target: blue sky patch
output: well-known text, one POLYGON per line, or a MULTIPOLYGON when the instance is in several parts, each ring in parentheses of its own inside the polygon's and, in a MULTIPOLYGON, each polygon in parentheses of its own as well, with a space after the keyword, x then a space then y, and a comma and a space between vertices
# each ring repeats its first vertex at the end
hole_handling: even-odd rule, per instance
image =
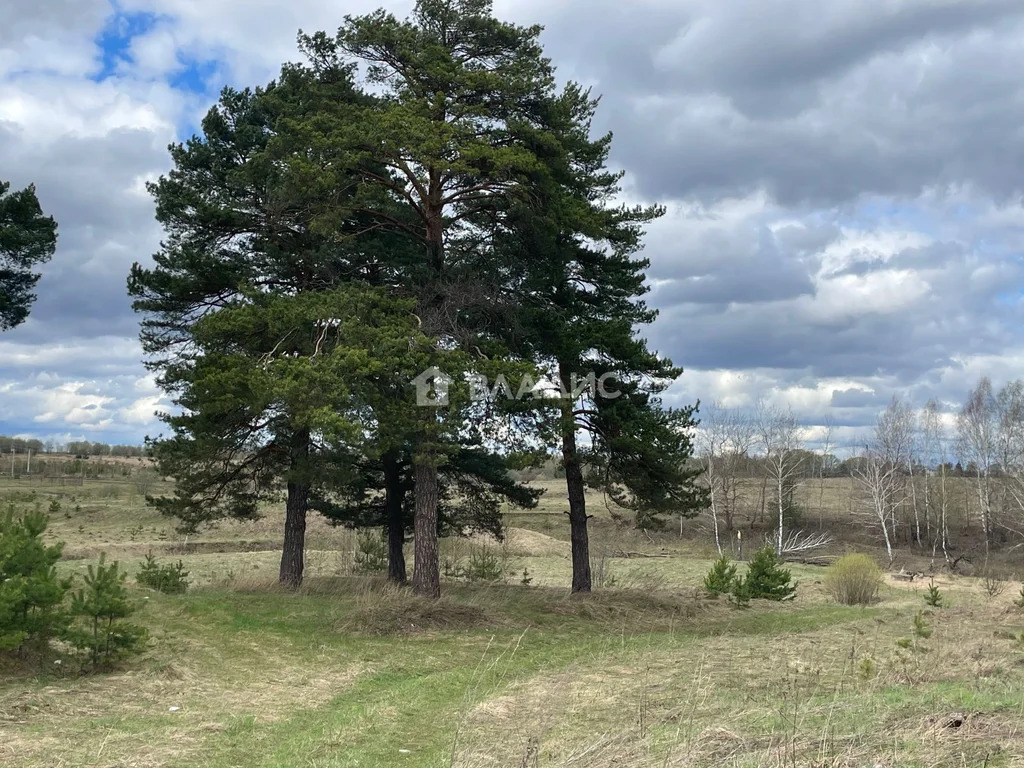
POLYGON ((181 68, 169 76, 168 80, 170 85, 176 89, 196 93, 205 93, 212 78, 218 69, 218 62, 212 59, 202 60, 189 58, 178 52, 178 60, 181 68))
POLYGON ((147 34, 154 28, 160 17, 156 14, 143 12, 135 13, 124 12, 114 6, 113 13, 108 19, 103 29, 98 36, 96 42, 101 52, 101 66, 92 79, 100 82, 114 75, 121 63, 131 63, 132 59, 129 53, 132 40, 138 36, 147 34))
MULTIPOLYGON (((119 70, 134 63, 131 53, 131 46, 134 39, 151 33, 158 24, 169 19, 161 15, 147 12, 127 12, 120 9, 115 2, 112 6, 112 13, 95 41, 100 50, 100 66, 91 79, 100 82, 117 74, 119 70)), ((177 54, 177 67, 166 78, 171 88, 191 93, 206 93, 218 68, 218 61, 214 59, 198 58, 187 56, 179 50, 177 54)))

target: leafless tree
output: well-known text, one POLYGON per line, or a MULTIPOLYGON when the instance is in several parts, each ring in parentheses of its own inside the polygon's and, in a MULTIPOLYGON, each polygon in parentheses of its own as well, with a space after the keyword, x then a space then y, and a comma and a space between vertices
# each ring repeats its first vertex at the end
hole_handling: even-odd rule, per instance
POLYGON ((149 468, 137 468, 132 474, 137 493, 142 496, 146 496, 157 482, 159 478, 156 470, 149 468))
POLYGON ((801 470, 804 458, 800 436, 800 427, 791 411, 763 404, 758 405, 755 420, 755 442, 763 460, 766 476, 773 486, 776 494, 778 525, 776 548, 779 555, 783 555, 785 515, 787 501, 792 499, 793 491, 801 470))
POLYGON ((935 519, 935 534, 931 537, 933 558, 938 547, 941 546, 945 561, 949 564, 949 540, 947 518, 947 457, 942 423, 938 404, 933 398, 925 405, 919 420, 922 451, 925 462, 936 465, 937 485, 936 491, 933 495, 926 468, 924 488, 926 525, 931 535, 931 519, 935 519))
POLYGON ((819 494, 818 510, 819 522, 819 530, 823 527, 824 509, 824 498, 826 483, 826 475, 827 465, 831 458, 833 429, 833 423, 830 416, 825 419, 823 436, 821 446, 821 460, 818 468, 819 494))
POLYGON ((992 505, 993 495, 991 469, 997 454, 998 417, 996 400, 993 395, 991 381, 984 376, 969 396, 957 419, 958 451, 963 460, 974 467, 976 490, 979 502, 986 554, 989 552, 992 526, 992 505))
MULTIPOLYGON (((781 552, 785 555, 802 555, 830 545, 834 542, 832 535, 826 532, 806 533, 802 531, 790 531, 784 538, 781 552)), ((777 547, 777 541, 766 535, 764 544, 777 547)))
MULTIPOLYGON (((921 519, 917 489, 918 485, 915 470, 921 448, 918 441, 919 433, 916 414, 912 411, 908 411, 908 416, 910 433, 909 446, 906 464, 908 475, 909 498, 914 518, 914 539, 917 546, 922 547, 921 519)), ((923 474, 923 480, 927 483, 927 475, 923 474)))
POLYGON ((715 542, 718 553, 722 555, 719 518, 719 499, 722 492, 722 480, 719 469, 728 448, 724 425, 724 421, 727 415, 716 401, 702 416, 700 429, 698 433, 698 443, 705 469, 704 475, 709 487, 709 502, 715 542))
POLYGON ((750 449, 752 440, 752 425, 746 413, 733 409, 727 409, 716 403, 702 415, 698 441, 705 468, 705 476, 709 486, 710 509, 716 546, 720 555, 722 551, 720 528, 722 520, 727 531, 733 530, 738 493, 740 463, 745 460, 750 449))
POLYGON ((878 418, 871 442, 866 447, 863 458, 854 471, 854 475, 863 490, 867 505, 881 528, 890 566, 895 559, 892 532, 895 522, 896 509, 907 499, 907 477, 910 458, 914 419, 912 411, 896 397, 878 418))
MULTIPOLYGON (((1018 379, 1009 383, 1000 390, 996 398, 996 407, 998 422, 996 441, 997 460, 1001 470, 1004 502, 1003 506, 1007 512, 1014 511, 1019 516, 1024 509, 1024 381, 1018 379)), ((1007 521, 1001 523, 1002 527, 1021 534, 1021 525, 1007 521)))

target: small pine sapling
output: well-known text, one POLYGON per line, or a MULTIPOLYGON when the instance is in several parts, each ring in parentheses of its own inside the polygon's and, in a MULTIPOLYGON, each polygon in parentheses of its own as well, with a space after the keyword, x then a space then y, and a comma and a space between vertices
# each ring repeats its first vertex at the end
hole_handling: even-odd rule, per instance
POLYGON ((934 608, 942 608, 944 599, 943 595, 933 581, 931 581, 924 598, 927 605, 934 608))
POLYGON ((791 582, 791 572, 787 569, 783 568, 774 549, 770 546, 765 546, 756 552, 748 567, 748 571, 743 581, 750 598, 780 601, 790 599, 795 595, 796 587, 791 582))
POLYGON ((746 579, 738 577, 733 581, 729 594, 729 600, 736 608, 744 608, 749 606, 751 595, 749 586, 746 579))
POLYGON ((722 554, 714 563, 704 579, 704 587, 708 594, 715 596, 731 593, 737 578, 737 566, 729 560, 728 556, 722 554))
POLYGON ((153 554, 149 552, 136 576, 136 581, 139 585, 148 587, 166 594, 181 594, 187 591, 189 584, 188 578, 189 572, 185 571, 181 559, 175 564, 160 564, 153 554))
POLYGON ((147 639, 146 629, 122 620, 135 612, 135 607, 129 601, 125 583, 127 575, 116 562, 107 565, 105 555, 101 555, 99 563, 95 566, 90 565, 84 580, 85 586, 72 594, 71 613, 76 622, 67 632, 67 640, 86 655, 86 663, 94 668, 113 664, 117 661, 145 650, 147 639))
POLYGON ((861 658, 858 667, 860 676, 862 680, 868 680, 876 676, 877 672, 876 664, 872 658, 866 656, 861 658))
POLYGON ((932 634, 932 630, 931 626, 925 619, 922 611, 918 611, 915 615, 913 621, 912 629, 914 637, 914 647, 916 651, 925 651, 927 649, 920 645, 919 641, 930 638, 932 634))
POLYGON ((354 570, 358 573, 363 574, 378 573, 388 570, 388 547, 387 540, 382 536, 380 531, 363 530, 358 532, 357 543, 357 549, 354 555, 354 570))
POLYGON ((71 585, 70 580, 58 578, 56 564, 62 553, 62 544, 48 546, 41 540, 48 524, 48 517, 38 510, 16 517, 12 503, 4 516, 0 516, 0 652, 18 650, 28 646, 43 651, 51 638, 59 635, 67 625, 69 619, 62 605, 65 596, 71 585))

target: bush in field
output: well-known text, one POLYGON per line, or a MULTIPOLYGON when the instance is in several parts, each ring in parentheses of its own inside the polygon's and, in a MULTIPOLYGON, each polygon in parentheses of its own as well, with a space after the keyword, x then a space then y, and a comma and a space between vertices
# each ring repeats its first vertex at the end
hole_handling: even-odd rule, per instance
POLYGON ((795 595, 796 587, 791 584, 791 575, 788 569, 783 568, 774 549, 769 545, 757 551, 748 565, 748 570, 742 581, 738 581, 733 593, 739 599, 743 597, 750 599, 763 599, 779 601, 788 599, 795 595))
POLYGON ((136 581, 139 585, 151 588, 165 594, 181 594, 187 591, 189 584, 188 578, 189 572, 185 571, 181 559, 174 564, 160 564, 150 551, 145 557, 145 559, 136 576, 136 581))
POLYGON ((93 667, 108 666, 119 660, 140 652, 145 649, 147 638, 146 629, 122 620, 135 612, 135 606, 130 603, 125 585, 127 574, 120 569, 117 562, 106 564, 105 555, 101 555, 99 563, 88 567, 88 572, 84 579, 85 586, 72 594, 71 612, 74 622, 66 634, 66 639, 76 648, 85 653, 87 663, 93 667))
POLYGON ((709 594, 716 596, 730 593, 737 578, 737 565, 730 562, 729 558, 723 553, 714 563, 704 579, 704 587, 709 594))
POLYGON ((354 557, 354 570, 358 573, 376 573, 386 571, 388 567, 388 544, 379 531, 359 531, 357 539, 357 547, 354 557))
POLYGON ((141 496, 147 496, 159 479, 157 472, 149 468, 140 468, 135 471, 133 477, 136 490, 141 496))
POLYGON ((868 605, 875 601, 882 579, 882 570, 873 559, 864 554, 849 554, 840 558, 829 567, 824 579, 824 585, 829 594, 838 602, 845 605, 868 605))
POLYGON ((506 574, 506 560, 493 548, 482 545, 474 549, 467 558, 454 559, 446 558, 442 564, 442 571, 446 578, 461 579, 472 582, 482 581, 495 582, 503 579, 506 574))
POLYGON ((17 517, 12 504, 0 519, 0 651, 17 650, 27 646, 42 648, 66 627, 69 618, 61 605, 70 586, 70 580, 58 579, 55 566, 61 555, 62 545, 47 546, 40 539, 48 524, 48 517, 38 509, 17 517))

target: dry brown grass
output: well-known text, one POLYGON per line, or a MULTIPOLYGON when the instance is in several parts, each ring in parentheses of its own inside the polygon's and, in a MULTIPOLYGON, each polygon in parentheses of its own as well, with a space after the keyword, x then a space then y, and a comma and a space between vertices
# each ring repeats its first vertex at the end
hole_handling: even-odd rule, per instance
POLYGON ((248 653, 235 647, 228 655, 219 648, 177 638, 173 661, 154 660, 151 668, 80 678, 71 683, 0 691, 0 766, 73 766, 134 767, 172 766, 189 758, 209 736, 227 729, 237 718, 250 718, 257 724, 272 724, 299 709, 324 703, 346 690, 366 669, 357 662, 340 669, 336 659, 300 660, 282 652, 268 659, 265 647, 253 641, 248 653), (109 723, 101 740, 86 737, 92 723, 109 723), (152 733, 136 724, 126 727, 119 724, 133 720, 151 724, 152 733), (30 730, 15 727, 31 725, 30 730))
POLYGON ((465 767, 539 765, 644 768, 648 766, 826 766, 983 765, 984 754, 1017 756, 991 765, 1024 765, 1024 739, 1018 725, 1022 712, 967 711, 962 726, 943 727, 952 712, 947 709, 907 716, 886 700, 895 691, 909 702, 921 691, 918 711, 965 681, 992 680, 994 685, 1021 685, 1024 654, 992 634, 1008 620, 1004 606, 967 604, 967 594, 956 593, 961 607, 928 617, 936 629, 927 650, 907 660, 894 641, 908 632, 917 597, 910 589, 887 599, 895 611, 846 626, 775 636, 722 635, 670 650, 658 649, 592 670, 586 660, 560 673, 537 676, 472 707, 454 765, 465 767), (865 679, 857 662, 871 657, 877 671, 865 679))

